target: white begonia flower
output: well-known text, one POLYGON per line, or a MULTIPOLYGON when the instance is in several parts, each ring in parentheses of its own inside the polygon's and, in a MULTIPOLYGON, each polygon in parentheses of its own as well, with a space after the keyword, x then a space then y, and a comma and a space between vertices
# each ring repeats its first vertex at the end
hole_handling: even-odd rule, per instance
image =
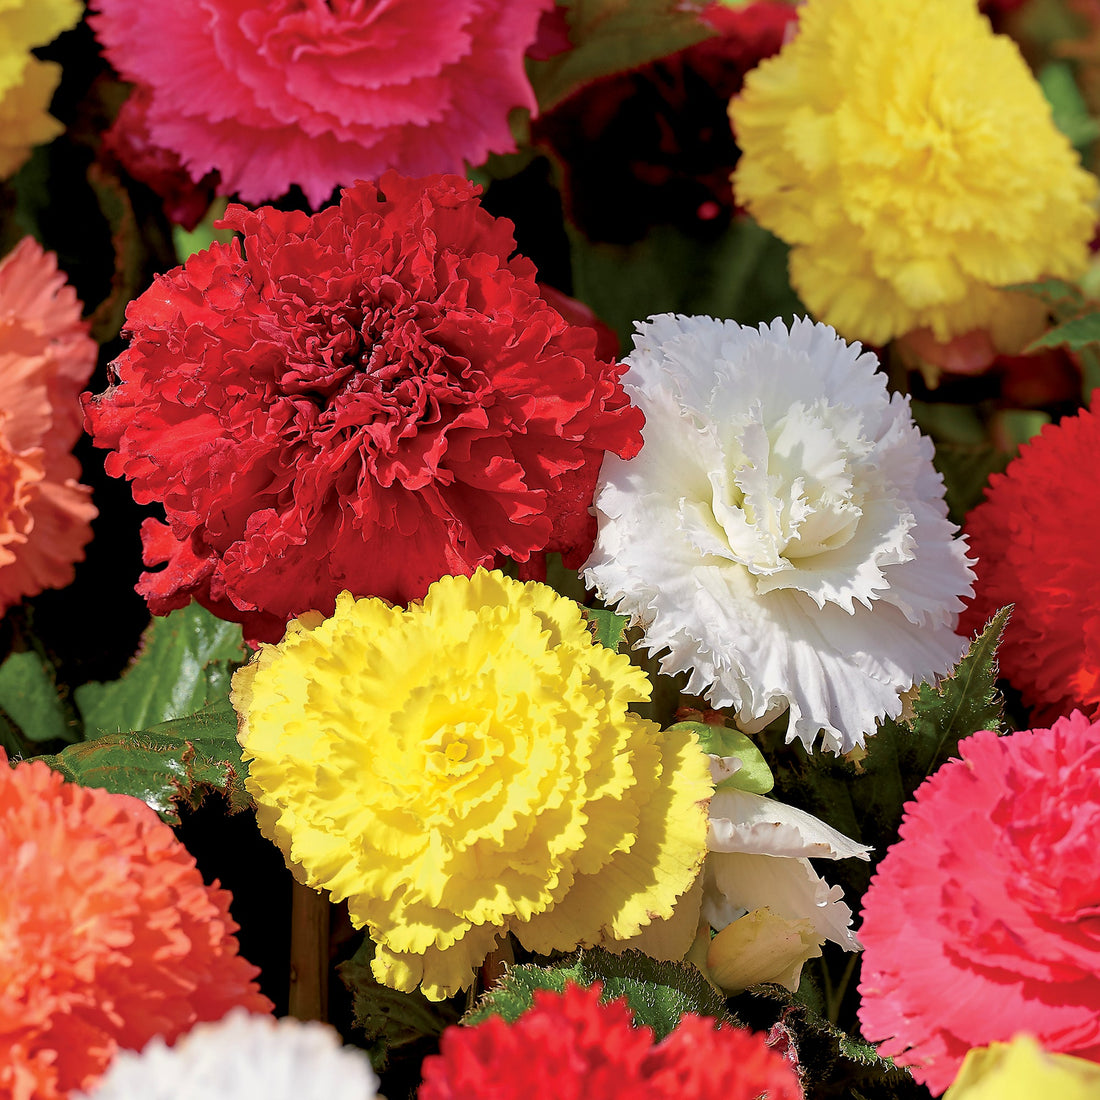
POLYGON ((159 1038, 150 1041, 141 1052, 119 1051, 92 1092, 73 1094, 72 1100, 290 1100, 370 1100, 377 1097, 378 1081, 364 1051, 342 1046, 339 1034, 327 1025, 288 1018, 278 1020, 235 1009, 218 1022, 198 1024, 170 1048, 159 1038))
POLYGON ((801 937, 794 935, 794 954, 785 958, 770 977, 755 976, 755 980, 771 980, 796 989, 803 961, 819 954, 825 939, 851 951, 861 948, 851 928, 852 910, 844 903, 842 887, 829 885, 814 871, 809 858, 869 858, 870 848, 851 839, 806 812, 765 796, 725 787, 715 792, 709 809, 708 851, 703 874, 702 917, 718 935, 710 942, 707 963, 721 985, 740 984, 721 980, 720 973, 756 971, 759 958, 732 958, 741 949, 749 956, 759 953, 759 938, 737 936, 739 921, 750 916, 801 930, 801 937))
POLYGON ((932 466, 932 447, 913 424, 907 398, 888 394, 874 356, 840 339, 832 328, 801 318, 788 330, 780 320, 756 329, 712 318, 661 315, 639 324, 623 385, 645 415, 644 446, 633 460, 605 456, 594 502, 600 531, 583 575, 604 601, 642 626, 649 653, 662 653, 661 672, 691 671, 687 691, 705 696, 714 708, 734 708, 741 727, 752 732, 790 708, 788 735, 811 747, 819 732, 834 753, 860 746, 880 718, 901 713, 901 692, 953 668, 966 646, 953 629, 973 579, 964 544, 947 518, 942 479, 932 466))

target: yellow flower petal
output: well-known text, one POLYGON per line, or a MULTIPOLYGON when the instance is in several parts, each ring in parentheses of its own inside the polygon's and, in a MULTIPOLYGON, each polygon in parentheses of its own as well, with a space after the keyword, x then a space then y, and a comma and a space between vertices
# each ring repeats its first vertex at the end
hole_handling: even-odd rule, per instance
POLYGON ((810 919, 789 920, 778 916, 766 907, 754 910, 728 925, 711 939, 706 961, 707 974, 715 984, 728 993, 735 993, 763 982, 777 983, 794 992, 798 987, 802 966, 809 959, 821 956, 821 942, 810 919))
POLYGON ((1034 1100, 1039 1097, 1050 1097, 1059 1100, 1093 1100, 1100 1095, 1100 1065, 1071 1055, 1045 1052, 1031 1036, 1019 1034, 1009 1043, 994 1043, 987 1047, 973 1049, 967 1055, 955 1081, 944 1095, 944 1100, 1034 1100))

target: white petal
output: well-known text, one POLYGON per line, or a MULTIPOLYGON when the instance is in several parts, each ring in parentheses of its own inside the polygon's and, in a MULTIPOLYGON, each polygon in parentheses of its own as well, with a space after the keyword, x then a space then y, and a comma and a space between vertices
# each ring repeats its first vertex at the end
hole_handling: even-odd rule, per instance
POLYGON ((830 886, 816 874, 807 859, 792 859, 745 853, 709 853, 704 868, 703 915, 717 931, 749 911, 766 907, 778 916, 791 920, 810 919, 821 938, 830 940, 850 950, 858 949, 860 945, 850 927, 852 913, 842 900, 844 891, 838 886, 830 886))
POLYGON ((851 839, 809 813, 771 798, 731 788, 717 790, 711 801, 708 846, 710 852, 740 852, 783 857, 825 858, 836 859, 855 857, 866 860, 871 849, 851 839))

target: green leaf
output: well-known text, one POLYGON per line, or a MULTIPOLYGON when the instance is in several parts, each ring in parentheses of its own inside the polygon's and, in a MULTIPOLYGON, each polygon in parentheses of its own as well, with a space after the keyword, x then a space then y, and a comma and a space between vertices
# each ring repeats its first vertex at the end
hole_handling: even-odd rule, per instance
POLYGON ((1090 115, 1088 108, 1075 79, 1073 67, 1069 61, 1061 59, 1048 62, 1038 73, 1038 81, 1051 106, 1054 123, 1065 135, 1073 146, 1083 152, 1100 134, 1100 122, 1090 115))
POLYGON ((770 768, 760 750, 752 739, 742 732, 730 727, 691 721, 685 721, 674 724, 670 729, 690 729, 695 733, 704 752, 726 759, 734 758, 740 761, 740 768, 718 784, 717 789, 734 788, 757 794, 767 794, 774 788, 774 778, 770 768))
POLYGON ((996 651, 1011 609, 1000 609, 974 641, 952 675, 936 686, 923 684, 913 704, 914 717, 907 723, 899 720, 885 722, 868 742, 867 755, 862 761, 862 773, 852 785, 852 795, 862 840, 881 852, 896 840, 905 802, 909 800, 921 782, 957 753, 958 741, 981 729, 1003 730, 1002 698, 996 687, 997 672, 996 651))
POLYGON ((715 241, 699 241, 670 226, 657 226, 641 241, 628 246, 591 242, 568 224, 574 293, 619 334, 624 348, 630 348, 635 320, 662 313, 706 314, 718 318, 733 318, 746 325, 781 317, 788 320, 806 311, 787 281, 787 246, 749 218, 739 218, 715 241))
POLYGON ((54 740, 72 742, 78 739, 69 717, 61 702, 52 671, 40 655, 32 650, 11 653, 0 667, 0 707, 19 728, 26 739, 32 742, 44 742, 54 740))
POLYGON ((598 643, 614 651, 618 651, 629 623, 629 618, 603 608, 582 608, 582 613, 588 622, 590 630, 598 643))
POLYGON ((990 729, 1000 732, 1003 728, 1003 702, 996 685, 998 673, 997 650, 1012 608, 1007 606, 996 613, 972 642, 967 652, 952 674, 937 686, 923 684, 914 705, 914 717, 910 725, 910 735, 903 730, 904 744, 900 757, 910 780, 921 781, 957 753, 958 741, 979 730, 990 729))
POLYGON ((145 730, 152 725, 192 714, 206 704, 227 697, 233 665, 241 663, 248 655, 242 641, 240 625, 220 620, 196 603, 153 620, 143 635, 137 656, 119 680, 107 683, 89 683, 77 688, 73 696, 85 723, 86 736, 92 738, 111 733, 145 730))
POLYGON ((1003 472, 1013 456, 988 443, 974 445, 937 442, 933 460, 936 468, 944 478, 946 503, 951 521, 962 526, 966 516, 982 499, 991 474, 1003 472))
POLYGON ((251 801, 244 789, 242 757, 236 740, 237 718, 228 700, 222 700, 186 717, 163 723, 138 732, 106 734, 96 739, 69 746, 57 755, 39 757, 69 780, 87 786, 135 796, 146 802, 167 822, 179 824, 177 801, 196 808, 210 789, 225 793, 231 813, 247 808, 251 801))
POLYGON ((368 1051, 376 1072, 384 1069, 392 1051, 405 1047, 425 1037, 439 1035, 445 1027, 458 1023, 459 1013, 447 1002, 431 1002, 418 990, 411 993, 403 993, 382 985, 374 978, 370 965, 376 946, 366 935, 353 957, 335 967, 340 979, 351 995, 355 1025, 363 1031, 370 1045, 368 1051))
POLYGON ((1064 346, 1075 352, 1100 343, 1100 312, 1091 312, 1079 316, 1073 317, 1055 326, 1029 344, 1024 350, 1025 355, 1041 349, 1064 346))
POLYGON ((191 255, 207 249, 215 242, 228 243, 235 235, 232 229, 216 229, 213 223, 224 216, 228 203, 227 199, 222 197, 214 200, 211 206, 203 218, 191 231, 180 225, 174 225, 172 229, 173 246, 179 263, 183 264, 191 255))
POLYGON ((1012 284, 1007 285, 1002 289, 1029 294, 1038 298, 1050 306, 1054 312, 1061 314, 1075 312, 1082 308, 1085 300, 1081 290, 1076 284, 1061 279, 1053 278, 1045 280, 1012 284))
POLYGON ((545 112, 585 85, 600 78, 633 69, 713 37, 716 32, 698 18, 699 6, 676 0, 566 0, 565 8, 572 48, 543 61, 527 61, 527 71, 541 111, 545 112))
POLYGON ((535 990, 546 989, 562 992, 568 980, 587 988, 596 981, 602 982, 601 1002, 625 996, 637 1024, 651 1027, 658 1041, 673 1030, 683 1014, 689 1012, 726 1021, 730 1020, 723 998, 695 967, 687 963, 658 962, 636 951, 613 954, 597 949, 581 952, 559 965, 544 967, 525 965, 512 968, 498 985, 484 996, 465 1022, 475 1024, 495 1014, 511 1023, 532 1006, 535 990))

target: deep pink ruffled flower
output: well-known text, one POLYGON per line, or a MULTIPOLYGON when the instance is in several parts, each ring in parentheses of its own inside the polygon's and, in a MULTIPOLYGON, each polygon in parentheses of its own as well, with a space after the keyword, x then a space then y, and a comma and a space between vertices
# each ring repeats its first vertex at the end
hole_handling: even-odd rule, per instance
POLYGON ((110 61, 124 78, 146 88, 150 96, 148 123, 152 142, 177 153, 194 180, 220 171, 223 190, 253 204, 278 196, 297 183, 316 208, 336 189, 394 168, 411 175, 464 171, 464 163, 481 164, 490 153, 515 149, 507 115, 514 108, 537 109, 524 67, 524 50, 535 38, 540 15, 552 0, 201 0, 150 3, 146 0, 94 0, 90 21, 110 61))
POLYGON ((960 760, 949 761, 919 787, 900 828, 901 840, 888 851, 865 897, 861 939, 864 944, 860 1017, 864 1035, 938 1095, 952 1082, 967 1051, 1027 1031, 1047 1049, 1100 1062, 1100 861, 1096 858, 1100 824, 1100 726, 1077 712, 1046 729, 1027 730, 1002 737, 983 730, 959 744, 960 760))

